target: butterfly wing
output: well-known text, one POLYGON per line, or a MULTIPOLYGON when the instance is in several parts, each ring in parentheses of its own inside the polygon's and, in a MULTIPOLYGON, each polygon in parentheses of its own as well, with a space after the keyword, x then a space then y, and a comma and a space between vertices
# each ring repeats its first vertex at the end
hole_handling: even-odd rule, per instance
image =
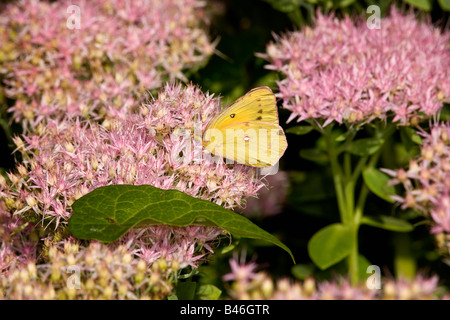
POLYGON ((252 121, 261 121, 278 125, 278 115, 275 96, 269 87, 259 87, 251 90, 247 94, 240 98, 211 120, 208 125, 206 130, 209 128, 215 128, 219 129, 233 123, 252 121))
POLYGON ((287 147, 287 141, 283 130, 280 126, 275 124, 257 121, 247 121, 249 122, 234 123, 220 129, 213 129, 209 130, 211 142, 204 147, 212 154, 223 157, 231 161, 256 167, 265 167, 275 165, 284 153, 287 147))

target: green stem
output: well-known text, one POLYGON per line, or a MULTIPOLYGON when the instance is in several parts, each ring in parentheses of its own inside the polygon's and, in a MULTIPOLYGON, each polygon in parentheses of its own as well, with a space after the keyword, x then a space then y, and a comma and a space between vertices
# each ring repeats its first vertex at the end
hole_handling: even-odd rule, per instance
MULTIPOLYGON (((366 168, 375 166, 381 154, 382 147, 374 154, 369 159, 369 156, 363 156, 359 159, 354 168, 352 168, 351 158, 351 154, 346 152, 347 148, 356 136, 356 130, 352 130, 346 138, 344 143, 337 147, 332 138, 332 126, 330 125, 322 130, 327 146, 339 210, 342 224, 352 228, 354 240, 354 245, 347 259, 350 280, 352 285, 357 285, 359 280, 358 261, 358 232, 369 190, 367 186, 363 183, 356 203, 355 205, 355 189, 357 182, 360 178, 363 171, 366 168), (343 153, 343 166, 338 162, 340 153, 343 153)), ((380 129, 378 124, 373 137, 386 140, 394 131, 395 125, 390 124, 384 129, 380 129)))
POLYGON ((341 167, 338 160, 338 155, 337 151, 334 147, 329 133, 330 133, 331 129, 325 129, 324 132, 326 142, 329 156, 335 190, 340 214, 341 220, 344 224, 349 222, 346 201, 345 193, 343 188, 344 184, 344 175, 341 167))
MULTIPOLYGON (((356 285, 358 281, 358 276, 359 272, 358 267, 358 233, 367 197, 369 193, 369 190, 365 183, 363 183, 359 194, 357 203, 354 212, 352 212, 353 218, 351 223, 354 231, 354 246, 348 258, 348 263, 351 285, 356 285)), ((377 163, 382 152, 383 145, 376 153, 372 155, 367 164, 368 157, 364 156, 360 158, 349 180, 354 185, 359 178, 364 169, 374 167, 377 163)), ((385 140, 392 135, 395 129, 395 125, 389 124, 383 131, 376 125, 376 131, 374 136, 385 140)))
POLYGON ((346 221, 350 222, 352 219, 352 214, 354 210, 354 190, 355 186, 354 182, 351 178, 350 180, 351 174, 351 156, 349 153, 345 153, 344 156, 344 166, 345 170, 344 177, 345 203, 346 201, 346 212, 348 220, 346 221))
POLYGON ((353 228, 354 245, 350 254, 348 258, 348 264, 350 279, 352 286, 356 286, 359 281, 359 276, 358 255, 358 238, 359 224, 354 224, 352 230, 353 228))
POLYGON ((365 167, 367 162, 368 156, 362 156, 358 161, 358 162, 355 168, 351 174, 351 180, 353 181, 357 181, 357 180, 365 167))
POLYGON ((361 189, 355 211, 354 222, 355 225, 359 226, 362 218, 364 206, 365 206, 365 202, 367 198, 369 191, 368 187, 364 184, 361 189))

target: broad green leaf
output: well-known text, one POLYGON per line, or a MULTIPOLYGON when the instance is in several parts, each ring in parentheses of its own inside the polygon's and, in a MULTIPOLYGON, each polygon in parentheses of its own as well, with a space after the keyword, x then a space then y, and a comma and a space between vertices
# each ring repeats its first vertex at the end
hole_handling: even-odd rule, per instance
POLYGON ((312 260, 319 268, 323 270, 339 262, 350 254, 355 242, 354 229, 339 223, 335 223, 324 228, 315 233, 308 243, 308 253, 312 260))
POLYGON ((404 220, 389 216, 383 215, 376 216, 363 216, 360 223, 387 230, 401 232, 408 232, 414 229, 413 225, 408 222, 404 220))
POLYGON ((320 150, 314 148, 312 149, 304 149, 300 150, 300 156, 305 159, 311 161, 321 164, 325 164, 328 163, 328 155, 324 152, 320 150))
POLYGON ((441 8, 446 11, 450 11, 450 0, 438 0, 438 2, 441 8))
POLYGON ((297 264, 291 268, 291 272, 295 278, 300 279, 298 280, 303 280, 312 275, 314 271, 314 265, 310 264, 297 264))
POLYGON ((372 167, 363 170, 363 178, 365 183, 370 190, 378 196, 383 199, 391 203, 396 202, 390 197, 395 194, 395 190, 394 186, 389 186, 387 185, 390 179, 390 177, 377 169, 372 167))
POLYGON ((196 282, 189 281, 187 282, 178 282, 175 289, 177 299, 175 300, 194 300, 196 292, 197 284, 196 282))
POLYGON ((383 145, 384 141, 383 139, 371 138, 363 138, 354 141, 350 143, 346 149, 346 151, 350 152, 350 153, 355 155, 362 156, 371 155, 378 151, 381 146, 383 145))
POLYGON ((419 9, 426 11, 430 11, 431 9, 431 1, 429 0, 405 0, 407 3, 419 9))
POLYGON ((290 133, 298 135, 304 135, 310 132, 314 129, 312 126, 297 126, 293 127, 286 129, 286 133, 290 133))
POLYGON ((182 227, 192 225, 218 226, 237 237, 258 239, 267 241, 284 249, 294 258, 290 249, 269 233, 260 228, 242 215, 226 209, 209 201, 195 198, 177 190, 164 190, 148 185, 133 186, 129 185, 112 185, 98 188, 80 198, 72 204, 73 213, 68 222, 69 229, 74 236, 81 239, 95 239, 104 242, 111 242, 116 240, 132 227, 153 224, 163 224, 182 227))
POLYGON ((198 286, 198 287, 195 295, 197 300, 218 300, 222 292, 220 289, 215 286, 211 284, 202 284, 198 286))

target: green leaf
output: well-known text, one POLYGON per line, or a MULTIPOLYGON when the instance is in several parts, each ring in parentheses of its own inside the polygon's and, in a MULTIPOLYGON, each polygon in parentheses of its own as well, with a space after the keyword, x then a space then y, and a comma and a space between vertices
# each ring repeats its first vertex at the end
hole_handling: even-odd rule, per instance
POLYGON ((354 136, 358 130, 353 127, 349 127, 351 128, 347 128, 347 130, 342 132, 342 130, 340 129, 335 129, 333 133, 334 139, 337 142, 342 142, 346 140, 351 136, 354 136))
POLYGON ((340 0, 339 3, 339 7, 341 8, 345 8, 349 6, 355 2, 355 0, 340 0))
POLYGON ((202 284, 201 286, 200 284, 196 291, 196 299, 201 300, 218 300, 222 292, 220 289, 215 286, 211 284, 202 284))
POLYGON ((360 254, 358 254, 358 273, 360 281, 362 281, 366 280, 368 276, 367 271, 368 266, 372 265, 371 264, 368 259, 364 256, 360 254))
POLYGON ((382 145, 383 145, 384 141, 383 139, 373 138, 362 138, 364 139, 359 139, 352 142, 347 146, 346 151, 350 152, 350 153, 355 155, 362 156, 371 155, 378 151, 382 145))
POLYGON ((264 0, 267 2, 271 4, 273 8, 279 11, 284 12, 290 12, 298 8, 300 5, 302 1, 300 0, 264 0))
POLYGON ((68 222, 69 229, 74 236, 81 239, 95 239, 104 242, 111 242, 116 240, 131 228, 137 226, 153 224, 163 224, 182 227, 192 225, 217 226, 237 237, 265 240, 282 248, 289 253, 294 261, 293 255, 289 248, 282 243, 274 236, 260 228, 242 215, 226 209, 209 201, 195 198, 177 190, 164 190, 148 185, 133 186, 129 185, 112 185, 98 188, 80 198, 72 204, 73 213, 68 222))
POLYGON ((304 149, 300 150, 300 156, 305 159, 321 164, 325 164, 328 163, 328 155, 324 152, 320 150, 314 148, 312 149, 304 149))
POLYGON ((377 169, 372 167, 363 170, 363 178, 365 183, 370 190, 378 196, 388 202, 392 203, 396 202, 390 197, 396 194, 394 186, 389 186, 387 185, 390 179, 390 177, 377 169))
MULTIPOLYGON (((369 274, 367 274, 367 266, 372 265, 366 257, 360 254, 358 254, 357 262, 358 264, 358 277, 359 281, 364 282, 365 282, 369 274)), ((343 275, 347 275, 348 273, 348 261, 344 260, 341 261, 335 265, 333 267, 328 274, 328 277, 333 275, 337 273, 343 275)))
POLYGON ((422 139, 421 138, 413 128, 407 127, 401 127, 400 130, 400 135, 402 143, 404 144, 407 150, 411 149, 413 147, 413 143, 419 145, 423 144, 422 143, 422 139))
POLYGON ((431 9, 431 1, 427 0, 405 0, 407 3, 415 7, 425 11, 430 11, 431 9))
POLYGON ((298 135, 304 135, 310 132, 314 129, 312 126, 297 126, 289 128, 286 131, 286 133, 290 133, 298 135))
POLYGON ((239 245, 240 241, 239 240, 232 242, 232 243, 225 247, 220 251, 222 253, 220 254, 225 254, 232 251, 239 245))
POLYGON ((450 0, 438 0, 438 2, 441 8, 446 11, 450 11, 450 0))
POLYGON ((350 134, 351 132, 350 130, 346 132, 342 134, 341 134, 335 138, 335 141, 340 142, 345 141, 350 134))
POLYGON ((397 278, 404 278, 412 280, 416 276, 417 268, 416 253, 414 247, 414 243, 409 234, 402 233, 398 233, 394 235, 392 243, 394 247, 394 268, 395 274, 397 278))
POLYGON ((414 229, 413 225, 408 222, 404 220, 389 216, 384 215, 380 215, 376 216, 363 216, 360 223, 387 230, 401 232, 409 232, 414 229))
POLYGON ((189 281, 187 282, 178 282, 175 289, 176 294, 177 298, 176 300, 194 300, 197 284, 196 282, 189 281))
POLYGON ((354 230, 350 227, 339 223, 335 223, 324 228, 315 233, 308 243, 308 252, 312 260, 319 268, 323 270, 339 262, 350 254, 355 243, 354 230))
POLYGON ((297 264, 291 268, 291 272, 295 278, 300 279, 298 280, 303 280, 312 275, 314 271, 314 265, 310 264, 297 264))

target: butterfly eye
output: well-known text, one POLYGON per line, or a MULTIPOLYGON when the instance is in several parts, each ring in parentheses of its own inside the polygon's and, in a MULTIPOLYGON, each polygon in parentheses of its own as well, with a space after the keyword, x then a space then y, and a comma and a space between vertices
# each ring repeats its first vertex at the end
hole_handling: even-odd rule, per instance
POLYGON ((235 114, 230 114, 230 117, 233 118, 235 117, 235 114))

